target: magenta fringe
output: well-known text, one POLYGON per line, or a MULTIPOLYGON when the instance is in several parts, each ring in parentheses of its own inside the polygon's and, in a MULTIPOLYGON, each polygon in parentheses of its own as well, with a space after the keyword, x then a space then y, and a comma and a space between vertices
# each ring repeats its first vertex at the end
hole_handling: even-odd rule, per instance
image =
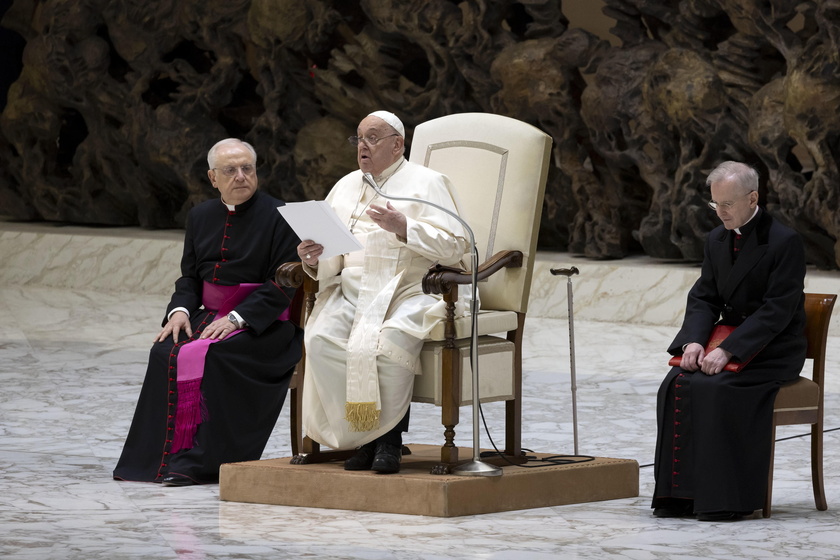
POLYGON ((177 383, 178 390, 173 441, 171 453, 175 453, 183 449, 193 448, 195 435, 199 424, 207 419, 207 409, 201 389, 201 378, 177 383))

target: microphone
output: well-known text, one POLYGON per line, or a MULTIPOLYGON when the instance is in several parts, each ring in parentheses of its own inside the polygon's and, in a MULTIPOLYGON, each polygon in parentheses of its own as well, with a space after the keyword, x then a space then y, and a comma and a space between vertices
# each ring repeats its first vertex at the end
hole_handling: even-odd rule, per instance
POLYGON ((478 329, 477 325, 478 309, 477 284, 478 253, 473 230, 460 216, 448 209, 425 199, 402 197, 386 194, 380 189, 371 173, 363 173, 363 180, 380 196, 387 199, 411 202, 420 202, 431 206, 449 215, 461 224, 467 232, 469 236, 471 251, 471 300, 470 304, 471 322, 471 339, 470 358, 472 369, 473 427, 473 459, 469 463, 453 468, 453 474, 471 476, 500 476, 504 473, 500 467, 483 462, 480 457, 480 434, 479 430, 480 420, 478 342, 478 329))
MULTIPOLYGON (((380 196, 387 199, 407 201, 408 202, 420 202, 431 206, 447 214, 457 220, 465 229, 468 233, 470 237, 471 246, 475 248, 474 234, 469 225, 457 214, 448 209, 430 201, 418 198, 400 197, 388 194, 380 189, 371 173, 368 172, 363 174, 364 181, 380 196)), ((474 270, 478 267, 473 267, 474 270)))

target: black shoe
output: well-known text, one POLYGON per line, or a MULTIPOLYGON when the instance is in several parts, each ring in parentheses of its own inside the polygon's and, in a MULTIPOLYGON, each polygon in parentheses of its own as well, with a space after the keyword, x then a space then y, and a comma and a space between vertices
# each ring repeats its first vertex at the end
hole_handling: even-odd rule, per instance
POLYGON ((174 474, 170 474, 163 477, 161 482, 163 486, 176 487, 180 487, 194 485, 197 483, 187 476, 174 474))
POLYGON ((374 459, 376 443, 374 442, 370 442, 358 448, 357 452, 354 456, 344 461, 344 469, 352 471, 365 470, 371 469, 374 459))
POLYGON ((375 456, 370 470, 383 474, 390 474, 399 472, 402 452, 402 446, 397 446, 387 443, 381 442, 376 445, 375 456))
POLYGON ((733 521, 738 520, 747 515, 751 515, 754 512, 717 511, 719 512, 698 512, 697 517, 698 521, 733 521))
POLYGON ((680 500, 685 503, 655 508, 653 512, 653 517, 664 518, 671 518, 688 517, 694 515, 693 508, 693 500, 680 500))

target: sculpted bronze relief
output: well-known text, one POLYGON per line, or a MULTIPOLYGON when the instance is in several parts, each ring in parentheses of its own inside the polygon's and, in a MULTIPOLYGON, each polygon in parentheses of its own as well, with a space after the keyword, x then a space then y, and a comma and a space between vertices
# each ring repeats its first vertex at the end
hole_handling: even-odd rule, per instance
POLYGON ((558 1, 340 0, 204 0, 200 1, 16 0, 3 15, 0 36, 10 59, 0 79, 5 101, 0 119, 0 214, 12 219, 153 227, 181 227, 188 208, 212 195, 205 183, 204 148, 212 140, 232 135, 252 142, 261 156, 259 171, 263 188, 290 201, 323 197, 331 184, 354 165, 354 152, 345 140, 361 117, 374 107, 397 112, 409 128, 428 119, 456 112, 483 111, 505 114, 534 124, 553 136, 555 145, 539 244, 544 248, 609 260, 640 252, 662 259, 700 260, 704 235, 717 222, 706 206, 705 176, 718 162, 733 158, 757 166, 762 176, 761 203, 804 236, 809 261, 825 269, 840 266, 840 9, 836 2, 780 0, 604 0, 604 13, 615 21, 607 39, 570 26, 558 1))

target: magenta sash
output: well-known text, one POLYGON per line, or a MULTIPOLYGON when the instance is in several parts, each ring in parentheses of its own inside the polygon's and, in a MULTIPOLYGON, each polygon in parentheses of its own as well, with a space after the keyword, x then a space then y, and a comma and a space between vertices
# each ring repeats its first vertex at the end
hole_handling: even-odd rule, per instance
MULTIPOLYGON (((224 339, 197 338, 182 345, 177 356, 177 404, 175 418, 175 426, 171 453, 191 448, 198 425, 207 418, 207 411, 200 388, 204 372, 206 356, 210 345, 224 339)), ((202 304, 206 310, 217 310, 216 318, 225 316, 262 284, 247 283, 231 286, 212 284, 205 281, 203 285, 202 304)), ((290 310, 286 309, 277 320, 288 320, 290 310)), ((229 334, 226 338, 236 335, 244 329, 239 329, 229 334)))

